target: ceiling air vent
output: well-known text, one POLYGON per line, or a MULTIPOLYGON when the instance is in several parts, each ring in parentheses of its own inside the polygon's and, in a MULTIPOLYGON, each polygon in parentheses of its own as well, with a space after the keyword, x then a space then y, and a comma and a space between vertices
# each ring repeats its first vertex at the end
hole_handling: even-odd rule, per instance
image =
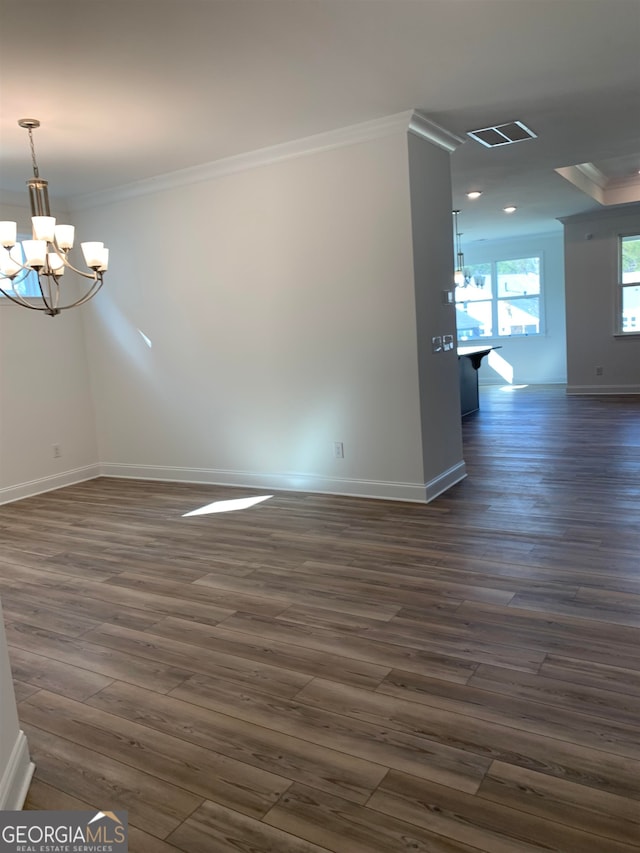
POLYGON ((484 128, 467 132, 467 135, 474 139, 486 147, 496 147, 511 144, 528 139, 538 138, 534 133, 520 121, 514 121, 508 123, 484 128))

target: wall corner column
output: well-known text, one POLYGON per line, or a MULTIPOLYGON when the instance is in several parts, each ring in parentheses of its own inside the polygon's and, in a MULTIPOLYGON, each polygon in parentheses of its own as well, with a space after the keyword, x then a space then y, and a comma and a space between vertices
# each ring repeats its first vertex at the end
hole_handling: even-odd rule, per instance
POLYGON ((461 138, 436 125, 419 112, 414 112, 410 119, 407 137, 417 335, 417 350, 424 476, 427 502, 467 476, 463 458, 455 304, 448 295, 454 291, 451 167, 450 154, 463 142, 461 138), (444 340, 445 336, 451 339, 451 348, 434 351, 432 338, 444 340))

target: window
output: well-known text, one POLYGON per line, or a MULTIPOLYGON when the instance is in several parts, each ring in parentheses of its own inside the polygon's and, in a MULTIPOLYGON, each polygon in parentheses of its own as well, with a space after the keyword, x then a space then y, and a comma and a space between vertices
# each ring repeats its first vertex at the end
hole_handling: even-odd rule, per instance
POLYGON ((493 261, 465 266, 463 283, 455 287, 458 341, 482 338, 539 335, 541 331, 541 257, 536 257, 493 261))
MULTIPOLYGON (((27 273, 22 272, 17 275, 12 288, 12 284, 10 280, 0 277, 0 287, 11 294, 15 291, 16 293, 24 298, 41 296, 37 273, 33 270, 27 273)), ((22 239, 31 239, 31 236, 18 235, 16 245, 16 249, 19 253, 19 261, 24 264, 25 258, 21 243, 22 239)), ((0 299, 5 299, 4 295, 0 292, 0 299)))
POLYGON ((618 331, 622 333, 635 333, 640 334, 640 235, 634 235, 620 237, 619 276, 619 326, 618 331))

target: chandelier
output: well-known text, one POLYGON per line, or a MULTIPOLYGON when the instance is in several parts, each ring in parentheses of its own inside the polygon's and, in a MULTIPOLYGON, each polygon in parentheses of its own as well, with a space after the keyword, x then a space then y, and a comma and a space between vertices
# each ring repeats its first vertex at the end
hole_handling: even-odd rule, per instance
POLYGON ((36 159, 33 138, 33 130, 41 125, 37 119, 20 119, 17 124, 28 131, 34 176, 28 180, 32 226, 32 239, 17 242, 17 223, 10 221, 0 221, 0 293, 16 304, 54 316, 67 309, 82 305, 94 296, 102 288, 104 274, 108 267, 108 251, 101 242, 87 242, 80 244, 88 272, 78 269, 68 260, 74 243, 74 226, 56 223, 56 218, 51 216, 48 194, 48 182, 40 177, 36 159), (67 304, 61 304, 60 293, 61 278, 67 268, 91 282, 82 296, 67 304), (32 272, 36 275, 39 294, 27 296, 23 286, 32 272))

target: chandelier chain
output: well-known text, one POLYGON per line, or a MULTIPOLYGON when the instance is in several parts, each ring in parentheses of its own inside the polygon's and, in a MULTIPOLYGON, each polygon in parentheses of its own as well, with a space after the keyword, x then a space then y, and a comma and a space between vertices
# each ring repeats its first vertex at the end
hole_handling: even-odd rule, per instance
POLYGON ((29 139, 32 161, 34 176, 35 178, 39 178, 39 171, 36 159, 35 148, 33 136, 33 130, 31 126, 27 127, 29 139))

